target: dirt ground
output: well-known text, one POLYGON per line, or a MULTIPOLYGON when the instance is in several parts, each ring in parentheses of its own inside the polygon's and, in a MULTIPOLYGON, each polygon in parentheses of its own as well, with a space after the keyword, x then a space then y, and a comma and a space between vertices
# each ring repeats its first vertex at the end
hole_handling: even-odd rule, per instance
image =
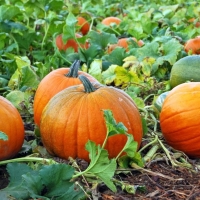
MULTIPOLYGON (((148 168, 146 167, 144 171, 141 171, 133 169, 130 173, 126 174, 122 173, 115 176, 116 179, 135 186, 136 189, 138 185, 139 186, 136 190, 135 194, 129 194, 120 188, 118 190, 115 194, 109 190, 104 184, 100 185, 92 194, 92 199, 107 200, 130 200, 134 199, 139 200, 200 200, 200 173, 186 169, 182 168, 173 168, 168 164, 164 162, 157 162, 152 164, 148 168)), ((0 166, 0 189, 6 187, 8 183, 8 177, 5 166, 0 166)))
POLYGON ((126 181, 130 184, 142 186, 142 184, 145 188, 144 191, 136 190, 136 193, 133 195, 131 195, 119 190, 117 194, 113 194, 107 191, 100 187, 99 190, 102 194, 102 199, 125 200, 129 200, 133 199, 140 200, 200 200, 200 173, 191 172, 186 169, 173 168, 169 165, 163 162, 159 162, 161 163, 156 163, 152 164, 149 168, 154 174, 147 172, 138 172, 137 170, 133 170, 130 174, 124 177, 121 176, 120 179, 126 181), (166 177, 162 177, 161 175, 166 175, 166 177))

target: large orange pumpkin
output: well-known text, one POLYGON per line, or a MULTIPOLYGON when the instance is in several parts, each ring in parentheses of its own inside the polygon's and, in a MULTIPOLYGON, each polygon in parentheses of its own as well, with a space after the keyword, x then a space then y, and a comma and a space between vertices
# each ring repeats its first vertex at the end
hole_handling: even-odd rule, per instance
MULTIPOLYGON (((98 144, 102 144, 106 136, 106 127, 102 110, 107 109, 111 110, 117 122, 122 122, 127 128, 129 133, 133 135, 136 142, 138 142, 138 147, 140 146, 142 137, 142 124, 140 114, 133 100, 123 91, 114 87, 102 86, 91 84, 87 78, 81 75, 78 77, 82 80, 83 84, 68 88, 55 95, 49 102, 42 113, 40 128, 42 140, 44 145, 50 154, 66 159, 68 159, 69 156, 75 158, 77 157, 89 161, 88 153, 85 149, 85 145, 89 139, 98 144)), ((121 151, 125 144, 127 139, 125 135, 119 134, 120 135, 115 135, 109 138, 106 148, 111 158, 116 156, 121 151)))
POLYGON ((24 125, 21 117, 18 111, 12 104, 12 103, 5 98, 1 96, 0 97, 0 131, 4 133, 8 136, 8 140, 5 141, 0 139, 0 160, 4 160, 9 159, 15 156, 20 150, 23 144, 24 140, 24 125))
POLYGON ((199 104, 200 96, 200 82, 190 82, 188 83, 184 83, 177 86, 172 89, 168 94, 163 104, 160 115, 160 123, 162 132, 167 143, 176 149, 184 152, 188 155, 192 157, 200 157, 200 102, 199 104))
POLYGON ((79 71, 80 63, 78 60, 72 64, 70 68, 59 68, 51 72, 43 78, 38 87, 35 94, 33 106, 34 116, 34 121, 37 126, 39 126, 40 122, 41 115, 44 108, 50 99, 56 94, 62 90, 66 88, 74 85, 81 84, 81 82, 78 78, 78 75, 83 74, 89 78, 92 82, 98 82, 94 77, 85 72, 81 71, 79 71))

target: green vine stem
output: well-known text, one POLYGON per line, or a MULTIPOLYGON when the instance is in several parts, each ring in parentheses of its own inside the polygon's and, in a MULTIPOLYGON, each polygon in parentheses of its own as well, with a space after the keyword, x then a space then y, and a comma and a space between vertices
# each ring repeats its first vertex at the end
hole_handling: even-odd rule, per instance
POLYGON ((38 157, 34 157, 37 155, 34 154, 24 157, 11 159, 2 161, 0 161, 0 165, 4 165, 9 163, 20 162, 39 162, 37 161, 42 162, 48 164, 58 164, 57 162, 52 159, 47 159, 38 157))
POLYGON ((64 75, 67 77, 71 77, 76 78, 78 77, 78 73, 80 65, 80 61, 79 60, 75 60, 73 64, 72 64, 68 73, 64 75))
MULTIPOLYGON (((67 63, 71 65, 72 63, 64 57, 62 55, 58 49, 56 47, 56 55, 57 55, 67 63)), ((54 38, 54 40, 55 40, 55 39, 54 38)), ((54 43, 55 45, 55 42, 54 43)))
POLYGON ((154 146, 147 152, 147 153, 143 158, 145 162, 147 162, 151 160, 157 151, 160 147, 158 144, 154 146))
POLYGON ((86 76, 82 75, 79 75, 78 77, 82 83, 84 87, 86 93, 90 93, 95 91, 96 89, 95 88, 86 76))
POLYGON ((152 145, 158 142, 158 136, 156 134, 154 140, 150 142, 143 147, 138 151, 140 153, 145 149, 151 145, 152 145))

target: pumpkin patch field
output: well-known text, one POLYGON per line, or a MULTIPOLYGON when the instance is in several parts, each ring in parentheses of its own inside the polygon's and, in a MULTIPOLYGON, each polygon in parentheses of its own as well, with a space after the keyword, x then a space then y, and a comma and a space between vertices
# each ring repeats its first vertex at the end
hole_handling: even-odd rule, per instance
POLYGON ((133 200, 195 200, 200 199, 200 62, 200 1, 168 0, 123 0, 83 0, 0 0, 0 200, 42 200, 133 200))

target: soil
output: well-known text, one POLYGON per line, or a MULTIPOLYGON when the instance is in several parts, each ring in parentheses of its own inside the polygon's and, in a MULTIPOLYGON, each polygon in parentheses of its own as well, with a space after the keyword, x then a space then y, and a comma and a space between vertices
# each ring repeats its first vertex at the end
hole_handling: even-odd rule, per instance
MULTIPOLYGON (((200 173, 183 168, 175 168, 163 161, 154 163, 147 167, 143 170, 138 170, 132 169, 128 174, 120 173, 115 177, 116 179, 124 182, 134 186, 135 190, 135 194, 130 194, 122 190, 119 186, 117 193, 114 193, 107 188, 104 184, 99 185, 92 193, 92 199, 107 200, 169 200, 200 200, 200 173), (145 171, 150 170, 152 171, 145 171)), ((0 189, 5 188, 9 182, 8 175, 6 170, 6 166, 0 166, 0 189)), ((83 165, 86 162, 82 161, 83 165)))

